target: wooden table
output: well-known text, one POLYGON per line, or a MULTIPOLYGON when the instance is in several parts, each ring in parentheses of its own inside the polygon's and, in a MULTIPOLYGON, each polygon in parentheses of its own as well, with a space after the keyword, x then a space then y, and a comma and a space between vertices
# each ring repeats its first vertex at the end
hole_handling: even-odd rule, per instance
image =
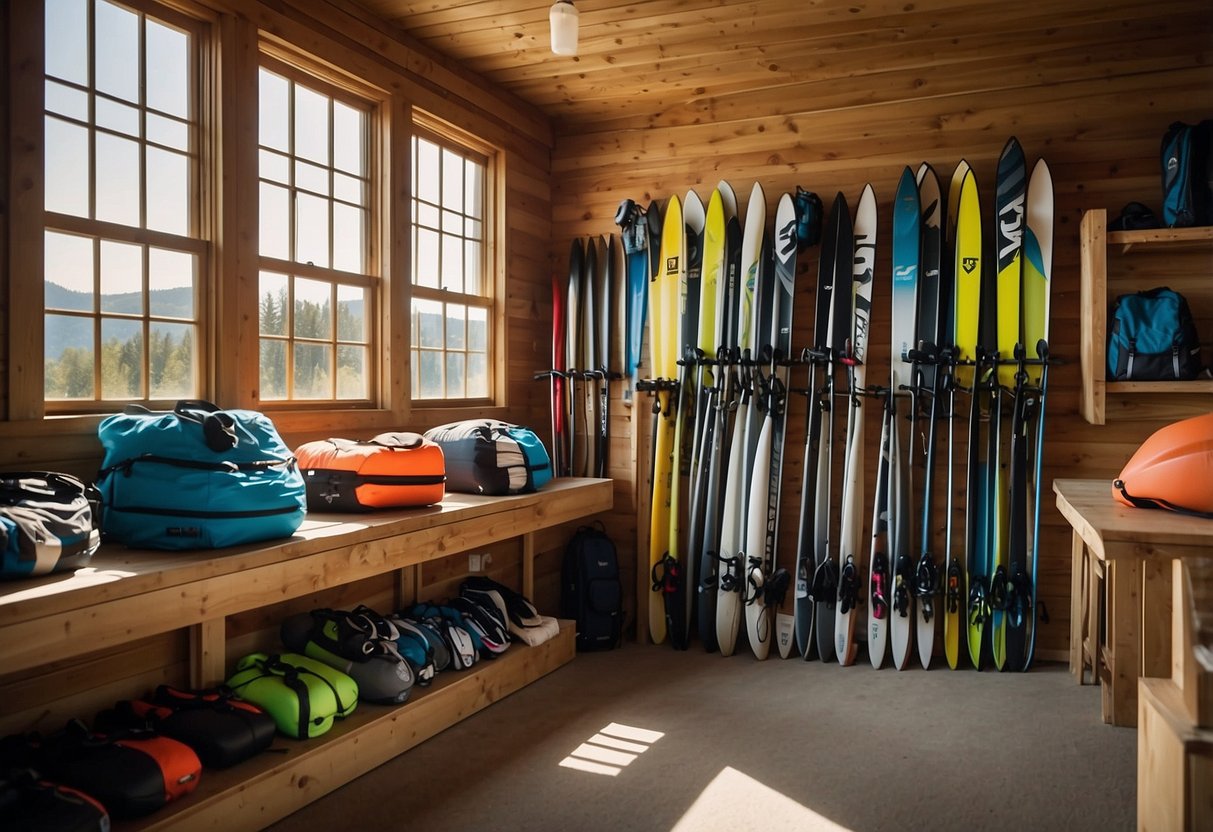
POLYGON ((1131 508, 1112 500, 1110 480, 1055 479, 1056 506, 1073 528, 1072 561, 1070 667, 1080 684, 1085 683, 1088 666, 1103 686, 1102 713, 1105 722, 1128 727, 1137 724, 1138 677, 1170 676, 1171 661, 1171 559, 1209 556, 1213 549, 1213 520, 1189 517, 1165 511, 1131 508))

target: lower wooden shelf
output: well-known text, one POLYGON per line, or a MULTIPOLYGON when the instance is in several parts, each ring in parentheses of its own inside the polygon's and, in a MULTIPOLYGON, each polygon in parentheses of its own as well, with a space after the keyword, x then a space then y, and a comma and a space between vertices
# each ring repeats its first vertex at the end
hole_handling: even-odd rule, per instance
POLYGON ((258 831, 571 661, 575 655, 575 634, 573 621, 561 621, 560 635, 537 647, 515 645, 495 660, 478 662, 471 671, 448 671, 439 675, 431 688, 415 688, 409 702, 399 706, 382 706, 360 703, 354 714, 338 723, 324 736, 307 742, 278 737, 272 750, 233 768, 220 771, 205 770, 198 791, 141 820, 113 825, 116 832, 139 830, 209 830, 227 832, 258 831))
POLYGON ((1213 393, 1213 380, 1202 379, 1175 381, 1107 381, 1104 386, 1106 394, 1131 393, 1181 393, 1186 394, 1213 393))

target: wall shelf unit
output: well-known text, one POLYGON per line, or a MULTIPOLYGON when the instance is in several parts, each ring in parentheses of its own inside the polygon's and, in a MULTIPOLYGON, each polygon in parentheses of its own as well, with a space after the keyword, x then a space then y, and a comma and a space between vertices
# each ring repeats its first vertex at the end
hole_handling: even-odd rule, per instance
MULTIPOLYGON (((6 583, 0 590, 0 669, 5 674, 26 673, 26 684, 48 701, 79 692, 59 689, 53 669, 96 652, 177 630, 189 632, 188 674, 192 685, 207 688, 226 679, 233 658, 227 623, 239 615, 381 575, 395 575, 403 601, 419 581, 413 575, 427 562, 458 556, 503 539, 522 539, 521 588, 528 597, 533 591, 537 532, 588 518, 613 507, 613 486, 608 479, 560 478, 536 493, 494 498, 452 493, 439 505, 426 508, 358 514, 310 514, 296 534, 288 539, 219 550, 176 552, 139 551, 105 544, 85 569, 6 583)), ((148 829, 250 831, 264 827, 574 659, 575 635, 571 622, 562 622, 559 636, 534 648, 517 644, 496 661, 480 663, 468 671, 443 673, 430 689, 417 688, 403 706, 361 704, 325 736, 305 742, 277 737, 273 754, 264 754, 231 769, 205 772, 197 791, 141 820, 115 824, 115 830, 148 829)))
POLYGON ((1213 392, 1213 380, 1171 381, 1106 381, 1107 318, 1109 299, 1123 293, 1166 285, 1187 296, 1200 333, 1207 339, 1213 332, 1213 227, 1107 231, 1107 211, 1100 209, 1084 212, 1081 225, 1081 254, 1080 341, 1081 371, 1080 412, 1089 424, 1103 425, 1110 411, 1119 418, 1155 419, 1178 418, 1204 412, 1213 407, 1213 400, 1203 398, 1213 392))

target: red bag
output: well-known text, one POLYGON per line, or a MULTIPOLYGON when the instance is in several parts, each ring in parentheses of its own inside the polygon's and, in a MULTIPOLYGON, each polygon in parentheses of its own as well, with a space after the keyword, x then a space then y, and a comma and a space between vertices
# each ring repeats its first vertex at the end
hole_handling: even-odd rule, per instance
POLYGON ((446 470, 442 449, 435 443, 415 433, 382 433, 366 442, 335 438, 306 443, 296 450, 295 455, 306 484, 309 512, 357 512, 383 508, 428 506, 442 501, 445 493, 446 470))
POLYGON ((35 735, 6 738, 3 757, 9 765, 18 758, 22 766, 37 769, 50 780, 75 788, 95 798, 115 817, 135 817, 147 814, 197 788, 201 773, 201 763, 196 753, 184 744, 151 731, 124 731, 109 735, 91 732, 81 722, 73 721, 62 732, 45 738, 35 735))
POLYGON ((219 688, 195 691, 180 690, 162 684, 149 701, 123 701, 97 716, 96 724, 99 729, 108 731, 136 728, 148 728, 186 744, 196 752, 204 765, 209 768, 225 768, 249 758, 269 748, 277 731, 273 719, 258 706, 235 697, 230 690, 219 688))

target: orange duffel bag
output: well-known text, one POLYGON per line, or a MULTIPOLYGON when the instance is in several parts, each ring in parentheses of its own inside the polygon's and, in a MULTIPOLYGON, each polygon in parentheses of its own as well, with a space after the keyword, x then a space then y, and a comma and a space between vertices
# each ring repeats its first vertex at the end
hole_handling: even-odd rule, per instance
POLYGON ((355 512, 384 508, 425 506, 441 502, 445 493, 445 464, 442 450, 437 444, 413 432, 388 432, 365 441, 333 438, 306 443, 296 450, 295 455, 305 481, 309 511, 355 512))

